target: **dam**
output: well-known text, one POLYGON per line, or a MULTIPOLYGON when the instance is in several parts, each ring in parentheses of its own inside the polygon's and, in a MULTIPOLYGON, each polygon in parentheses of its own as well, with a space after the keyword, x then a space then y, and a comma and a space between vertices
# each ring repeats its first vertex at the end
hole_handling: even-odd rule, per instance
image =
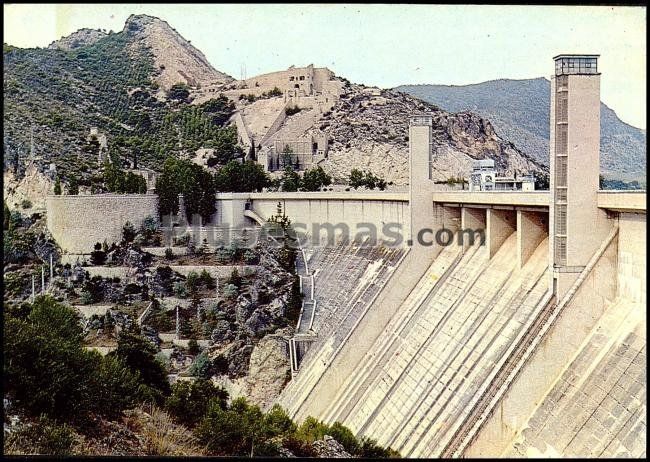
MULTIPOLYGON (((404 243, 394 246, 382 231, 372 243, 340 233, 331 245, 319 245, 318 238, 302 246, 296 264, 304 300, 294 335, 286 341, 292 376, 277 401, 298 422, 312 416, 329 424, 340 421, 359 436, 369 437, 410 457, 645 457, 646 416, 646 191, 599 191, 600 109, 600 76, 595 55, 560 55, 555 57, 550 96, 550 189, 546 191, 438 191, 431 180, 432 122, 426 115, 415 114, 409 121, 409 192, 218 193, 214 223, 219 226, 260 226, 280 208, 295 223, 345 223, 352 233, 364 222, 382 230, 386 222, 403 224, 404 243), (440 245, 432 236, 441 229, 453 236, 450 245, 440 245), (484 237, 469 241, 468 229, 484 237)), ((137 208, 125 203, 130 198, 70 198, 48 198, 48 228, 66 251, 83 254, 105 236, 70 233, 72 214, 81 230, 96 227, 83 225, 99 201, 121 219, 100 228, 108 236, 118 236, 125 219, 137 222, 156 212, 155 196, 137 199, 137 208)))

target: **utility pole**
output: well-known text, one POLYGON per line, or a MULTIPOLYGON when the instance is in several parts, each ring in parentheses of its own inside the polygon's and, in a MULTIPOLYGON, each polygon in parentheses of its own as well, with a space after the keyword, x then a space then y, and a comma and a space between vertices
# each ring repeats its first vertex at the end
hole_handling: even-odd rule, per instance
POLYGON ((176 306, 176 339, 179 340, 180 340, 180 331, 179 312, 179 308, 180 307, 176 306))

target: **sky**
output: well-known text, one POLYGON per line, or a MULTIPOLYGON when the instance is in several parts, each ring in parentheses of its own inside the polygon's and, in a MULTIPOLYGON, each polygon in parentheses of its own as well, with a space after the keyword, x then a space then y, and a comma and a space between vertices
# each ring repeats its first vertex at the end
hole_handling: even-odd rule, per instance
POLYGON ((552 56, 565 53, 600 54, 601 98, 624 122, 646 129, 646 7, 575 6, 378 5, 218 4, 163 4, 48 4, 44 5, 4 4, 4 43, 20 47, 45 47, 53 41, 84 27, 121 31, 129 14, 149 14, 165 20, 203 53, 215 68, 240 79, 244 65, 247 77, 297 66, 325 66, 351 81, 387 88, 405 84, 436 84, 461 85, 502 78, 519 79, 549 77, 553 70, 552 56))

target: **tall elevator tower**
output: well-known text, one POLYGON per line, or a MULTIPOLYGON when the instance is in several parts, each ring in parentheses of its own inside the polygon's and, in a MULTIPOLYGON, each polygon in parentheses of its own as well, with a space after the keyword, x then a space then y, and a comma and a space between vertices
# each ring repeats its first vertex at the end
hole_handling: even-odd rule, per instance
POLYGON ((595 252, 609 231, 606 212, 597 207, 597 192, 599 188, 600 116, 600 76, 597 65, 598 55, 562 55, 554 56, 555 71, 551 79, 550 150, 550 187, 551 191, 550 216, 550 255, 554 290, 559 300, 566 293, 595 252))

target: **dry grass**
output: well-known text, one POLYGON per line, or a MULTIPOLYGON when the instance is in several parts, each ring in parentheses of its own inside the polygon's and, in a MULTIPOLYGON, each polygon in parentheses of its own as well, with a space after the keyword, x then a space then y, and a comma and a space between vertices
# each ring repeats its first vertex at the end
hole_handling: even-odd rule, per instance
POLYGON ((196 439, 190 430, 183 426, 174 423, 169 415, 155 406, 142 406, 131 412, 127 420, 127 426, 141 436, 147 455, 162 456, 185 456, 202 455, 202 451, 198 445, 196 439))

